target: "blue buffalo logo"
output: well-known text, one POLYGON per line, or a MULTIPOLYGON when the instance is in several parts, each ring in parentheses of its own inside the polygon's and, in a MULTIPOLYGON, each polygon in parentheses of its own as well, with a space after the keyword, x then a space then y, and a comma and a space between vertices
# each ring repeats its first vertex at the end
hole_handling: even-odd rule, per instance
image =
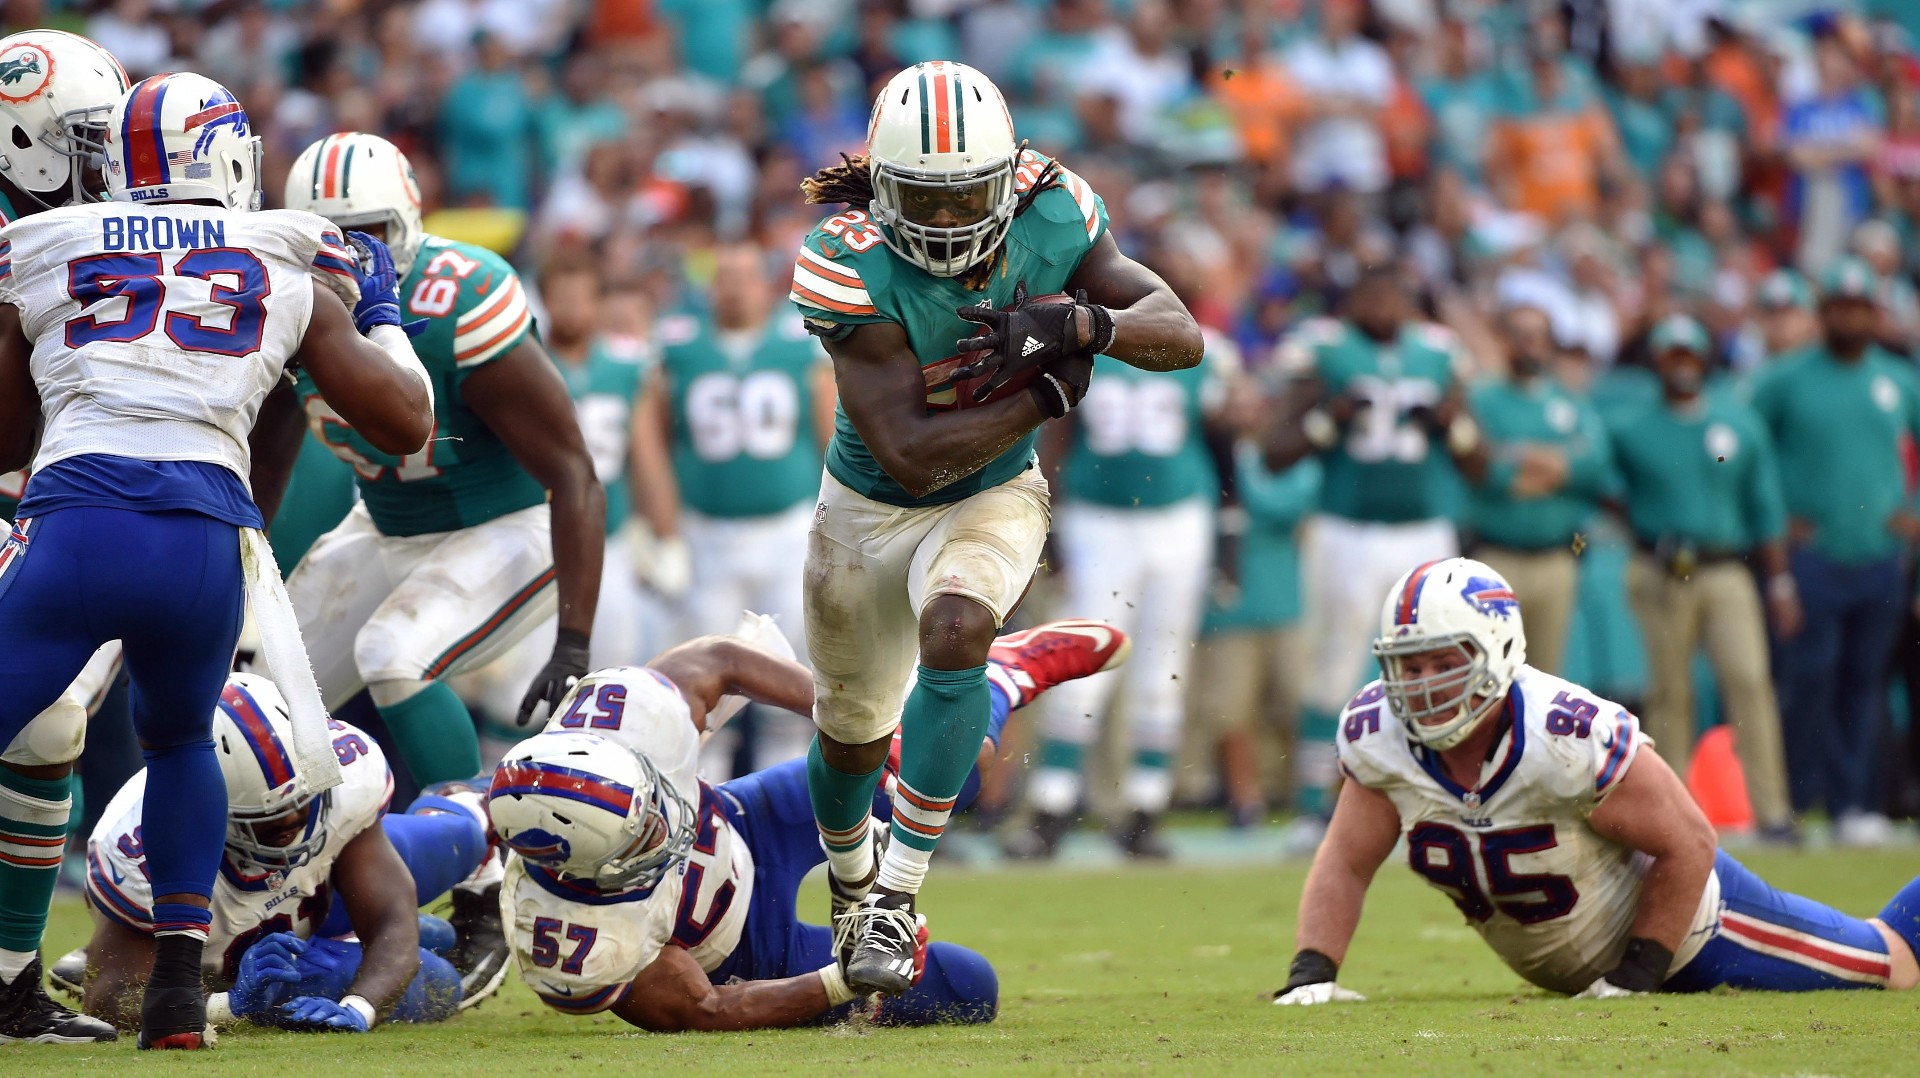
POLYGON ((1474 577, 1467 581, 1461 592, 1463 598, 1483 614, 1493 615, 1510 619, 1518 610, 1518 598, 1506 583, 1497 579, 1474 577))
POLYGON ((566 861, 570 856, 570 843, 564 838, 539 828, 527 828, 507 838, 507 844, 527 860, 543 864, 553 864, 566 861))
POLYGON ((42 70, 38 57, 32 54, 0 61, 0 84, 10 86, 18 82, 28 74, 41 74, 42 70))

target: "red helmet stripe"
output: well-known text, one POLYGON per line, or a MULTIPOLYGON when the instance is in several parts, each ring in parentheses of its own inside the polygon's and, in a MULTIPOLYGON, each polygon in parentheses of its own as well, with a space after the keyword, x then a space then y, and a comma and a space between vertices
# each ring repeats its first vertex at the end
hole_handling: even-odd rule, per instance
POLYGON ((324 188, 323 197, 331 199, 339 196, 343 193, 339 190, 339 172, 337 168, 345 139, 331 139, 326 151, 326 158, 324 166, 324 188))
POLYGON ((950 93, 953 76, 946 74, 939 74, 933 79, 932 84, 935 107, 936 152, 946 153, 953 151, 950 93))
POLYGON ((1395 623, 1401 625, 1412 624, 1418 608, 1418 599, 1421 587, 1428 572, 1439 561, 1430 561, 1413 570, 1402 590, 1396 614, 1395 623))
POLYGON ((230 684, 223 689, 220 706, 240 728, 271 788, 276 788, 292 780, 295 774, 292 761, 277 735, 250 695, 238 686, 230 684))
POLYGON ((169 75, 156 75, 143 80, 134 90, 123 119, 121 135, 126 151, 129 188, 139 188, 162 185, 170 181, 170 175, 159 119, 169 75))

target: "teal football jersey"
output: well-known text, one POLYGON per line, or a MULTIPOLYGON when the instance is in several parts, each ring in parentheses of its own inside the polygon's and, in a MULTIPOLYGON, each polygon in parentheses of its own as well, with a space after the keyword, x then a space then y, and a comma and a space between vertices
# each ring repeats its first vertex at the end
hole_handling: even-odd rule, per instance
POLYGON ((671 456, 682 502, 694 512, 716 517, 735 518, 774 514, 813 497, 819 489, 822 460, 814 434, 812 377, 827 358, 795 313, 782 309, 757 330, 740 333, 723 331, 704 315, 678 314, 661 320, 656 330, 672 418, 671 456))
POLYGON ((355 469, 362 499, 382 535, 403 536, 460 530, 542 502, 547 494, 513 457, 503 442, 465 404, 460 393, 465 378, 518 345, 532 330, 533 318, 517 275, 506 261, 484 248, 428 235, 399 291, 407 318, 429 321, 412 346, 434 381, 436 420, 429 442, 420 452, 399 459, 374 449, 331 410, 304 371, 297 384, 313 434, 355 469))
MULTIPOLYGON (((985 303, 1000 307, 1010 302, 1017 284, 1024 281, 1032 295, 1059 293, 1108 226, 1104 203, 1080 177, 1061 169, 1054 184, 1034 198, 1029 208, 1014 221, 983 291, 971 291, 957 278, 936 277, 894 253, 863 210, 849 210, 827 218, 804 241, 797 260, 790 297, 815 332, 833 340, 860 324, 892 322, 902 326, 926 378, 929 411, 955 407, 956 395, 951 376, 956 342, 977 333, 978 325, 957 317, 958 308, 985 303)), ((1035 436, 1028 435, 978 471, 916 499, 881 468, 841 408, 826 462, 828 473, 860 494, 883 503, 909 507, 951 503, 1010 479, 1032 464, 1035 436)), ((1023 150, 1016 172, 1016 190, 1023 194, 1038 178, 1048 159, 1023 150)))
POLYGON ((1095 376, 1084 399, 1074 413, 1073 437, 1062 474, 1064 497, 1114 507, 1161 507, 1198 496, 1217 502, 1220 484, 1205 440, 1204 419, 1219 397, 1221 361, 1214 352, 1223 343, 1208 334, 1209 353, 1202 365, 1172 372, 1146 372, 1104 355, 1096 360, 1095 376))
POLYGON ((1281 364, 1294 374, 1318 376, 1325 398, 1346 394, 1365 402, 1342 439, 1324 454, 1320 510, 1357 521, 1400 523, 1446 516, 1458 494, 1458 478, 1444 446, 1435 443, 1418 421, 1417 411, 1437 406, 1458 383, 1464 362, 1453 333, 1435 324, 1408 323, 1393 342, 1377 342, 1345 322, 1317 318, 1301 325, 1281 348, 1281 364))
POLYGON ((577 419, 597 476, 606 492, 608 534, 618 529, 631 513, 631 496, 627 481, 632 410, 642 385, 647 353, 645 342, 636 338, 601 336, 590 342, 584 365, 575 365, 553 357, 574 402, 577 419))

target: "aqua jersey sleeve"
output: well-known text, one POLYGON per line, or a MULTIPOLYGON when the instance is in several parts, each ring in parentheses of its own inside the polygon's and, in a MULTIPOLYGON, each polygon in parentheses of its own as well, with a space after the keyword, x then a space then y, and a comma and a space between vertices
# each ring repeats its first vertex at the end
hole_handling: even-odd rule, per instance
POLYGON ((503 260, 487 251, 483 262, 487 272, 473 274, 463 283, 455 315, 454 340, 454 359, 463 379, 474 370, 508 352, 526 338, 532 327, 532 313, 520 281, 503 260))
POLYGON ((857 325, 888 321, 879 311, 854 257, 884 242, 877 228, 862 211, 854 210, 829 218, 803 241, 795 263, 789 299, 797 306, 809 331, 830 340, 842 339, 857 325))

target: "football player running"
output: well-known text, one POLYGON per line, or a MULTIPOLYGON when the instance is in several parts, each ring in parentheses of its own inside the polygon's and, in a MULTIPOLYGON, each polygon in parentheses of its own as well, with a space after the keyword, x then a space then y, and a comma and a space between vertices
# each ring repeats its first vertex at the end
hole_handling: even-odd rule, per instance
POLYGON ((1448 896, 1510 969, 1538 987, 1590 999, 1728 987, 1786 991, 1867 987, 1907 989, 1920 982, 1920 878, 1909 883, 1875 919, 1857 920, 1810 899, 1777 891, 1716 846, 1716 833, 1627 711, 1575 684, 1528 666, 1519 602, 1505 581, 1483 562, 1456 558, 1421 565, 1404 575, 1387 595, 1373 649, 1383 673, 1345 708, 1338 737, 1339 762, 1347 777, 1302 894, 1293 964, 1278 1004, 1314 1004, 1363 998, 1335 982, 1374 873, 1405 835, 1410 868, 1448 896))
MULTIPOLYGON (((447 959, 421 946, 420 907, 475 870, 488 854, 484 811, 478 800, 422 795, 404 815, 385 814, 394 789, 392 775, 378 743, 348 723, 330 721, 331 745, 342 767, 343 783, 318 795, 303 790, 290 755, 291 723, 286 702, 272 682, 256 674, 234 674, 224 688, 213 724, 213 738, 230 804, 201 973, 208 985, 225 993, 209 1000, 215 1023, 227 1016, 288 1029, 365 1032, 379 1021, 437 1021, 478 1000, 462 996, 460 976, 447 959)), ((133 776, 110 802, 89 840, 86 887, 94 928, 89 944, 56 963, 55 979, 83 988, 87 1013, 123 1026, 131 1022, 154 948, 154 916, 143 829, 146 775, 133 776)), ((453 929, 437 921, 442 945, 452 944, 453 929)))
MULTIPOLYGON (((327 705, 335 708, 367 688, 409 773, 422 786, 473 775, 482 768, 477 734, 469 711, 444 679, 489 663, 557 611, 558 629, 551 656, 520 702, 519 722, 554 702, 587 670, 604 548, 606 501, 564 381, 532 333, 532 315, 519 279, 508 263, 487 249, 424 234, 412 167, 396 147, 376 135, 352 133, 329 136, 306 148, 289 170, 285 204, 381 237, 390 245, 408 320, 420 320, 415 347, 436 388, 435 432, 428 446, 413 455, 386 454, 338 421, 325 388, 302 376, 297 389, 313 434, 354 467, 362 500, 340 525, 315 542, 287 583, 327 705)), ((285 423, 282 452, 299 447, 297 423, 285 423)))
MULTIPOLYGON (((198 979, 227 808, 209 730, 247 604, 260 625, 266 662, 281 675, 293 711, 293 751, 314 794, 340 782, 322 709, 248 481, 255 462, 248 442, 263 401, 292 365, 303 369, 368 441, 394 453, 418 452, 431 428, 432 388, 402 329, 386 250, 378 241, 356 237, 357 255, 331 224, 309 214, 257 210, 259 143, 232 93, 203 76, 179 72, 145 79, 113 105, 106 124, 107 201, 48 209, 5 227, 0 242, 0 471, 32 463, 33 470, 0 562, 0 744, 56 701, 103 643, 120 639, 133 686, 134 718, 156 799, 168 806, 143 824, 156 930, 140 1025, 141 1046, 195 1048, 204 1045, 205 1001, 198 979)), ((10 991, 8 1023, 16 1039, 73 1040, 42 995, 10 991)), ((3 850, 15 861, 57 866, 62 837, 40 828, 5 833, 3 850)), ((10 918, 45 915, 46 890, 9 887, 0 899, 10 918)), ((32 953, 7 952, 16 985, 39 977, 32 953)), ((44 826, 66 818, 61 805, 32 820, 44 826)), ((64 781, 39 800, 65 799, 64 781)), ((34 807, 9 795, 10 812, 34 807)))
POLYGON ((1203 341, 1193 318, 1165 282, 1118 251, 1101 200, 1083 180, 1016 142, 1002 94, 981 72, 957 63, 930 60, 895 74, 874 102, 866 154, 823 170, 804 184, 809 202, 847 204, 806 238, 796 262, 791 297, 834 361, 840 406, 809 541, 804 598, 806 643, 816 680, 816 739, 807 761, 811 805, 828 854, 833 909, 856 919, 858 945, 846 975, 858 991, 903 992, 911 983, 920 924, 914 903, 991 714, 987 660, 996 633, 1031 582, 1049 526, 1048 494, 1032 452, 1037 427, 1072 410, 1087 392, 1096 353, 1151 371, 1183 369, 1200 363, 1203 341), (885 860, 876 855, 870 808, 896 728, 902 730, 899 780, 885 860))
MULTIPOLYGON (((112 1037, 111 1028, 68 1012, 47 1000, 40 983, 37 951, 60 868, 57 845, 66 835, 79 782, 72 765, 82 752, 87 722, 119 668, 120 646, 114 641, 103 645, 58 699, 17 733, 0 758, 0 831, 10 845, 0 849, 0 942, 0 1042, 46 1040, 87 1041, 112 1037)), ((30 30, 0 39, 0 69, 13 74, 0 98, 0 129, 9 146, 0 159, 0 226, 57 206, 100 200, 103 194, 99 169, 108 113, 129 85, 123 69, 107 51, 86 38, 55 30, 30 30)), ((0 518, 12 523, 29 474, 23 469, 0 475, 0 518)))
MULTIPOLYGON (((808 808, 807 761, 791 760, 715 787, 697 778, 699 744, 747 700, 804 714, 814 706, 814 677, 776 649, 792 654, 764 616, 754 617, 741 637, 707 636, 669 650, 646 666, 599 671, 583 681, 543 733, 510 750, 493 775, 488 801, 494 833, 511 850, 505 894, 512 943, 524 979, 546 1003, 568 1014, 607 1011, 650 1031, 727 1030, 793 1026, 844 1018, 863 992, 844 975, 850 934, 799 922, 796 901, 801 880, 826 857, 808 808)), ((1126 659, 1127 639, 1115 629, 1091 635, 1098 623, 1070 621, 1041 626, 996 642, 988 666, 994 689, 990 724, 971 750, 970 768, 990 766, 1005 717, 1057 684, 1117 666, 1126 659)), ((928 944, 922 931, 910 952, 909 989, 868 1012, 884 1023, 987 1022, 997 1013, 998 979, 984 957, 951 943, 928 944)), ((970 800, 976 780, 958 796, 970 800)))

